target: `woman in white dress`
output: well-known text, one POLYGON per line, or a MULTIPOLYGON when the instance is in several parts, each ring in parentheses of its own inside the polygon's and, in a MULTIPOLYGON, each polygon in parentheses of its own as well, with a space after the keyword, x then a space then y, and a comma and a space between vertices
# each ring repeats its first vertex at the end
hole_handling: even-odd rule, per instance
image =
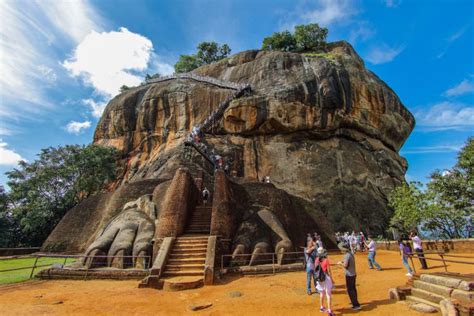
POLYGON ((317 282, 317 286, 316 288, 320 295, 320 312, 327 312, 330 316, 334 315, 332 311, 331 292, 334 283, 332 278, 332 274, 330 268, 330 264, 326 250, 321 247, 317 249, 318 258, 316 259, 315 266, 315 271, 317 282), (328 298, 327 299, 327 310, 324 306, 324 297, 328 298), (321 277, 318 277, 319 274, 325 274, 321 277), (320 268, 321 272, 317 272, 320 268))

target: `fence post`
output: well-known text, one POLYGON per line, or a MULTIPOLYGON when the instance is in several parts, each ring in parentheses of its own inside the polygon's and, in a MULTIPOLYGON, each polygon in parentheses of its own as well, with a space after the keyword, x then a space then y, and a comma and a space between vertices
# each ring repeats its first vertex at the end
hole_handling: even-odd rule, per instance
POLYGON ((29 279, 31 279, 33 277, 34 271, 36 267, 39 256, 36 256, 36 258, 33 266, 31 271, 29 279))
POLYGON ((272 262, 273 274, 275 274, 275 254, 272 254, 272 262))
POLYGON ((445 268, 445 272, 448 272, 446 263, 444 259, 444 255, 443 254, 439 254, 443 262, 444 268, 445 268))
POLYGON ((409 256, 413 269, 414 273, 416 273, 416 269, 414 264, 413 261, 413 255, 414 254, 410 255, 409 256))

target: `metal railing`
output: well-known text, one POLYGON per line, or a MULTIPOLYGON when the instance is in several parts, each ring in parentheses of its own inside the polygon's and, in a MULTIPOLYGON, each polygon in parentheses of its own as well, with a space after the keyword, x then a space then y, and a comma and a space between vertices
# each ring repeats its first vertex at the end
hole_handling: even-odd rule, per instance
POLYGON ((220 269, 221 273, 226 272, 224 271, 231 272, 241 269, 243 267, 250 267, 262 265, 272 265, 272 273, 275 274, 279 270, 276 268, 290 264, 294 264, 301 263, 302 270, 306 263, 304 255, 302 252, 285 252, 282 261, 283 261, 280 266, 277 262, 278 253, 259 253, 252 261, 252 265, 248 265, 253 254, 234 254, 221 255, 220 265, 220 269))
POLYGON ((429 260, 438 262, 442 262, 446 273, 447 271, 448 273, 448 267, 446 263, 452 263, 465 264, 474 265, 474 261, 474 256, 469 256, 455 255, 447 254, 443 252, 427 251, 426 251, 422 254, 414 253, 410 253, 408 256, 410 259, 413 270, 416 274, 416 268, 414 263, 413 258, 423 259, 427 261, 429 260), (472 259, 473 261, 471 262, 468 261, 454 260, 449 259, 450 258, 455 258, 468 259, 472 259), (427 257, 427 255, 436 255, 440 256, 440 259, 437 258, 427 257), (445 259, 447 257, 448 259, 445 259))
POLYGON ((18 256, 13 258, 9 257, 1 258, 0 256, 0 261, 30 259, 34 259, 33 265, 30 265, 0 270, 0 279, 2 274, 10 272, 32 269, 27 279, 32 279, 36 271, 41 268, 52 267, 56 265, 60 268, 65 268, 67 263, 71 264, 80 262, 80 266, 85 270, 84 280, 87 278, 89 270, 94 270, 109 267, 110 260, 119 259, 119 260, 130 259, 128 262, 132 263, 131 267, 134 267, 133 263, 136 263, 136 260, 141 259, 145 259, 146 265, 143 270, 148 270, 151 266, 151 256, 97 256, 75 255, 47 254, 36 254, 32 255, 18 256), (86 264, 84 264, 87 259, 97 259, 103 259, 99 261, 95 260, 92 267, 86 264), (41 263, 41 259, 49 259, 47 263, 41 263), (69 258, 73 260, 72 262, 68 262, 69 258), (57 261, 53 259, 62 259, 57 261))
POLYGON ((221 80, 211 77, 206 76, 202 76, 191 73, 182 73, 178 74, 175 74, 151 79, 146 81, 146 84, 149 84, 162 82, 177 79, 191 79, 196 81, 208 83, 214 85, 221 87, 235 90, 244 89, 247 85, 238 84, 233 82, 225 81, 221 80))

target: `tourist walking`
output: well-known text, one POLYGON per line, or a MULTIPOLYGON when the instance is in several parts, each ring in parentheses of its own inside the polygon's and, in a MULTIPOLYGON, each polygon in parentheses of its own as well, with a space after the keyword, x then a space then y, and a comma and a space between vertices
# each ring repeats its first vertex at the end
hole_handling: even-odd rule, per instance
POLYGON ((344 261, 338 262, 338 264, 343 266, 345 271, 345 277, 347 292, 351 301, 353 310, 360 310, 361 307, 358 301, 356 285, 356 270, 355 259, 354 255, 351 250, 349 245, 345 244, 339 246, 339 248, 345 253, 344 257, 344 261))
POLYGON ((428 269, 428 267, 425 259, 424 256, 422 245, 422 242, 420 238, 417 234, 416 231, 412 231, 410 235, 410 239, 411 239, 413 243, 413 247, 415 250, 419 259, 422 269, 428 269))
POLYGON ((367 245, 368 253, 368 259, 369 269, 373 269, 374 265, 376 269, 380 271, 382 270, 381 266, 375 261, 376 251, 376 244, 371 235, 368 235, 368 243, 365 243, 366 247, 367 245))
POLYGON ((207 188, 206 186, 202 192, 202 198, 204 206, 206 206, 208 202, 210 197, 210 193, 208 189, 207 188))
POLYGON ((360 248, 362 252, 364 252, 366 247, 366 239, 363 232, 361 230, 360 235, 360 248))
POLYGON ((406 275, 407 276, 412 277, 413 275, 412 269, 411 268, 408 262, 408 257, 411 253, 411 249, 409 243, 405 240, 404 240, 400 237, 398 240, 399 247, 403 265, 405 266, 408 272, 406 275))
POLYGON ((304 247, 304 252, 306 264, 307 282, 307 294, 310 295, 312 294, 311 285, 311 280, 312 278, 314 284, 315 290, 317 285, 314 275, 314 273, 316 254, 316 241, 314 237, 312 239, 308 240, 306 249, 304 247))
POLYGON ((327 312, 330 316, 334 315, 332 312, 332 308, 331 291, 334 283, 332 278, 332 274, 330 268, 330 263, 328 258, 327 251, 321 247, 317 249, 317 258, 315 262, 315 276, 317 284, 316 289, 319 293, 320 297, 320 312, 327 312), (324 304, 324 300, 325 296, 327 300, 327 310, 324 304))
POLYGON ((357 237, 355 232, 354 230, 350 236, 349 235, 350 239, 350 249, 353 254, 356 252, 358 241, 357 242, 357 237))

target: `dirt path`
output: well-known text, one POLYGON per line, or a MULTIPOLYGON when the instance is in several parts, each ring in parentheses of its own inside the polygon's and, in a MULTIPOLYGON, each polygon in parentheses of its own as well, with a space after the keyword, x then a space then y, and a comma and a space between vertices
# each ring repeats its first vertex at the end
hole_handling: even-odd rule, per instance
MULTIPOLYGON (((184 314, 207 315, 320 315, 317 295, 308 296, 305 289, 306 275, 303 271, 275 275, 225 278, 219 285, 179 292, 167 292, 150 289, 137 289, 138 281, 41 281, 0 287, 0 314, 5 315, 158 315, 180 315, 184 314), (204 310, 193 312, 189 310, 189 305, 212 302, 212 306, 204 310)), ((408 309, 404 303, 390 302, 387 298, 388 288, 404 284, 407 279, 398 254, 393 252, 379 251, 376 258, 385 271, 368 270, 365 253, 356 255, 358 277, 357 282, 360 302, 363 306, 363 311, 353 312, 349 307, 349 300, 344 287, 343 271, 339 268, 333 267, 336 285, 333 295, 334 304, 333 308, 337 315, 355 314, 368 315, 422 315, 408 309)), ((450 264, 449 271, 457 272, 472 272, 472 266, 455 264, 450 264)), ((430 272, 443 271, 442 264, 430 263, 433 267, 430 272)), ((343 255, 335 255, 330 258, 332 263, 339 261, 343 255)))

